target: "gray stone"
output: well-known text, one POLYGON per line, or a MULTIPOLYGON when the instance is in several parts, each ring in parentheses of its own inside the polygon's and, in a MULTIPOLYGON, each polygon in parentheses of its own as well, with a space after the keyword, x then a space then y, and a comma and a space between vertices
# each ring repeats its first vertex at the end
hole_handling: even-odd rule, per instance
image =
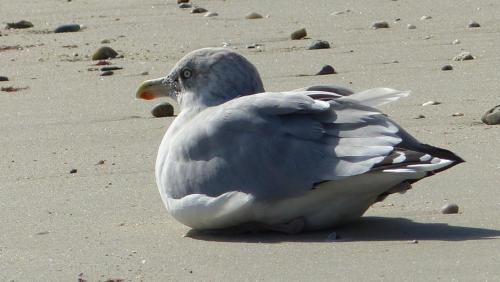
POLYGON ((110 70, 106 71, 104 71, 99 75, 102 76, 110 76, 114 74, 114 72, 110 70))
POLYGON ((7 26, 5 26, 9 29, 22 29, 29 28, 33 27, 33 24, 30 22, 25 20, 21 20, 21 21, 11 23, 7 23, 7 26))
POLYGON ((329 49, 330 47, 330 46, 329 42, 322 40, 315 40, 309 44, 306 48, 308 50, 325 49, 329 49))
POLYGON ((183 2, 185 3, 180 3, 178 6, 178 8, 185 9, 190 8, 193 6, 189 3, 183 2))
POLYGON ((9 81, 8 77, 4 76, 0 76, 0 81, 9 81))
POLYGON ((300 28, 302 29, 297 30, 292 33, 291 34, 291 39, 294 40, 298 40, 303 38, 307 36, 307 33, 305 28, 300 28))
POLYGON ((480 27, 480 24, 477 22, 473 20, 471 20, 470 22, 469 20, 468 27, 469 28, 476 28, 480 27))
POLYGON ((412 24, 408 24, 407 27, 409 29, 416 29, 416 26, 412 24))
POLYGON ((451 203, 443 206, 440 211, 441 211, 442 214, 454 214, 458 213, 459 209, 459 206, 457 204, 451 203))
POLYGON ((371 24, 371 28, 373 29, 388 28, 389 28, 389 26, 388 22, 384 21, 377 21, 379 22, 374 22, 371 24))
POLYGON ((118 54, 115 50, 110 47, 106 46, 102 46, 104 47, 100 47, 92 56, 92 60, 103 60, 111 58, 114 58, 118 56, 118 54))
POLYGON ((490 125, 496 125, 500 124, 500 105, 498 105, 489 110, 484 114, 483 115, 481 119, 483 123, 490 125))
POLYGON ((315 74, 318 75, 323 75, 334 74, 336 73, 334 68, 330 65, 324 65, 318 73, 315 74))
POLYGON ((193 14, 202 13, 206 13, 208 10, 204 8, 200 7, 198 7, 194 8, 191 12, 193 14))
POLYGON ((258 13, 254 12, 252 12, 248 13, 245 17, 247 19, 260 19, 264 17, 258 13))
POLYGON ((473 60, 474 58, 471 54, 470 52, 461 52, 461 53, 453 58, 454 61, 458 61, 473 60))
POLYGON ((151 113, 154 117, 169 117, 174 115, 174 107, 169 103, 165 102, 157 105, 152 108, 151 113))
POLYGON ((57 27, 54 31, 54 33, 58 33, 75 32, 80 31, 81 27, 79 24, 67 24, 57 27))
POLYGON ((444 71, 453 70, 453 69, 452 65, 447 64, 447 65, 442 66, 441 69, 442 70, 444 71))

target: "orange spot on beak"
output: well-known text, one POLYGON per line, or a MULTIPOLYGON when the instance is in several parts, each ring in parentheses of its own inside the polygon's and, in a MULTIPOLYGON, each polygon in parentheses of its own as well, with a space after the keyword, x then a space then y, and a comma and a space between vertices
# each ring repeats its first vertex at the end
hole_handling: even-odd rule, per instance
POLYGON ((140 93, 139 98, 146 100, 152 100, 156 98, 156 96, 150 92, 146 91, 140 93))

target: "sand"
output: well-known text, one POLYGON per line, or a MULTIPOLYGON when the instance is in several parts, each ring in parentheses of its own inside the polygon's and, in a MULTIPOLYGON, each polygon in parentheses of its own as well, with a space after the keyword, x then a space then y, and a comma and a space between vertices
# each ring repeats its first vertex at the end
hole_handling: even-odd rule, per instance
POLYGON ((0 92, 0 281, 104 281, 108 279, 137 281, 500 281, 500 127, 481 124, 480 117, 486 110, 500 103, 499 58, 499 1, 388 1, 285 1, 196 1, 199 6, 219 13, 219 17, 207 18, 178 9, 173 1, 158 0, 84 1, 42 0, 24 1, 2 0, 0 4, 0 23, 24 19, 33 22, 34 28, 23 30, 1 30, 0 46, 21 46, 22 50, 0 51, 0 74, 10 78, 10 82, 0 82, 0 86, 30 87, 16 92, 0 92), (412 96, 384 107, 384 111, 424 142, 448 148, 466 159, 466 163, 418 183, 404 195, 394 195, 372 207, 361 220, 334 230, 293 236, 272 234, 231 237, 182 237, 190 230, 169 217, 163 206, 154 181, 154 162, 158 145, 172 118, 152 119, 150 110, 156 102, 135 101, 134 92, 141 81, 165 75, 177 60, 190 50, 210 46, 222 46, 224 41, 258 66, 267 90, 287 90, 314 84, 333 83, 359 90, 382 86, 412 90, 412 96), (125 58, 112 60, 113 64, 125 68, 108 77, 101 77, 89 57, 104 39, 125 58), (82 23, 86 28, 76 33, 57 34, 45 32, 65 23, 82 23), (303 48, 313 39, 329 40, 332 49, 307 51, 303 48), (339 74, 323 76, 296 76, 316 73, 324 64, 332 64, 339 74), (460 214, 443 215, 438 210, 448 202, 460 205, 460 214), (303 27, 307 29, 309 39, 294 41, 289 39, 290 32, 303 27), (477 59, 464 62, 450 61, 462 51, 470 51, 477 59), (371 22, 388 20, 390 29, 370 30, 371 22), (269 18, 246 20, 244 15, 252 10, 269 18), (476 20, 482 27, 473 29, 465 27, 470 20, 476 20), (428 100, 441 101, 441 105, 421 107, 428 100), (245 49, 246 44, 261 43, 262 49, 245 49), (444 64, 453 64, 454 71, 440 71, 444 64), (336 240, 327 239, 333 231, 340 237, 336 240), (329 14, 347 9, 352 11, 334 16, 329 14), (414 24, 417 28, 409 31, 406 24, 414 24), (433 19, 419 20, 423 15, 430 15, 433 19), (461 44, 450 44, 458 38, 461 44), (451 117, 459 111, 463 116, 451 117), (414 119, 422 113, 426 118, 414 119))

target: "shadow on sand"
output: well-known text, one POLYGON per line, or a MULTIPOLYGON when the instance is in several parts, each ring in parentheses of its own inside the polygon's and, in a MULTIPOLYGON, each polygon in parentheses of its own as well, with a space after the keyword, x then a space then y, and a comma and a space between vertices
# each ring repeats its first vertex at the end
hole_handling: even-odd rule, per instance
POLYGON ((227 242, 264 243, 297 242, 340 242, 381 241, 399 241, 416 240, 423 241, 427 240, 450 241, 480 240, 485 239, 500 239, 500 230, 457 226, 454 226, 442 223, 421 223, 402 218, 364 217, 357 221, 331 230, 291 235, 270 232, 266 233, 229 234, 224 232, 200 231, 190 230, 185 236, 199 240, 227 242), (338 236, 336 240, 329 239, 329 235, 333 232, 338 236))

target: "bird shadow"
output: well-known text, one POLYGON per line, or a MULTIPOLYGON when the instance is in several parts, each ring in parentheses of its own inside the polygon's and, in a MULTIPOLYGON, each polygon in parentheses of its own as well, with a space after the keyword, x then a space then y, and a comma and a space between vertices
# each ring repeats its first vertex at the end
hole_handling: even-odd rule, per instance
POLYGON ((428 240, 447 241, 459 241, 493 239, 500 239, 500 230, 449 225, 444 223, 422 223, 403 218, 363 217, 357 221, 329 230, 310 232, 292 235, 273 232, 234 234, 225 232, 189 230, 185 236, 197 240, 239 243, 269 243, 292 242, 352 242, 375 241, 404 241, 413 240, 424 241, 428 240))

